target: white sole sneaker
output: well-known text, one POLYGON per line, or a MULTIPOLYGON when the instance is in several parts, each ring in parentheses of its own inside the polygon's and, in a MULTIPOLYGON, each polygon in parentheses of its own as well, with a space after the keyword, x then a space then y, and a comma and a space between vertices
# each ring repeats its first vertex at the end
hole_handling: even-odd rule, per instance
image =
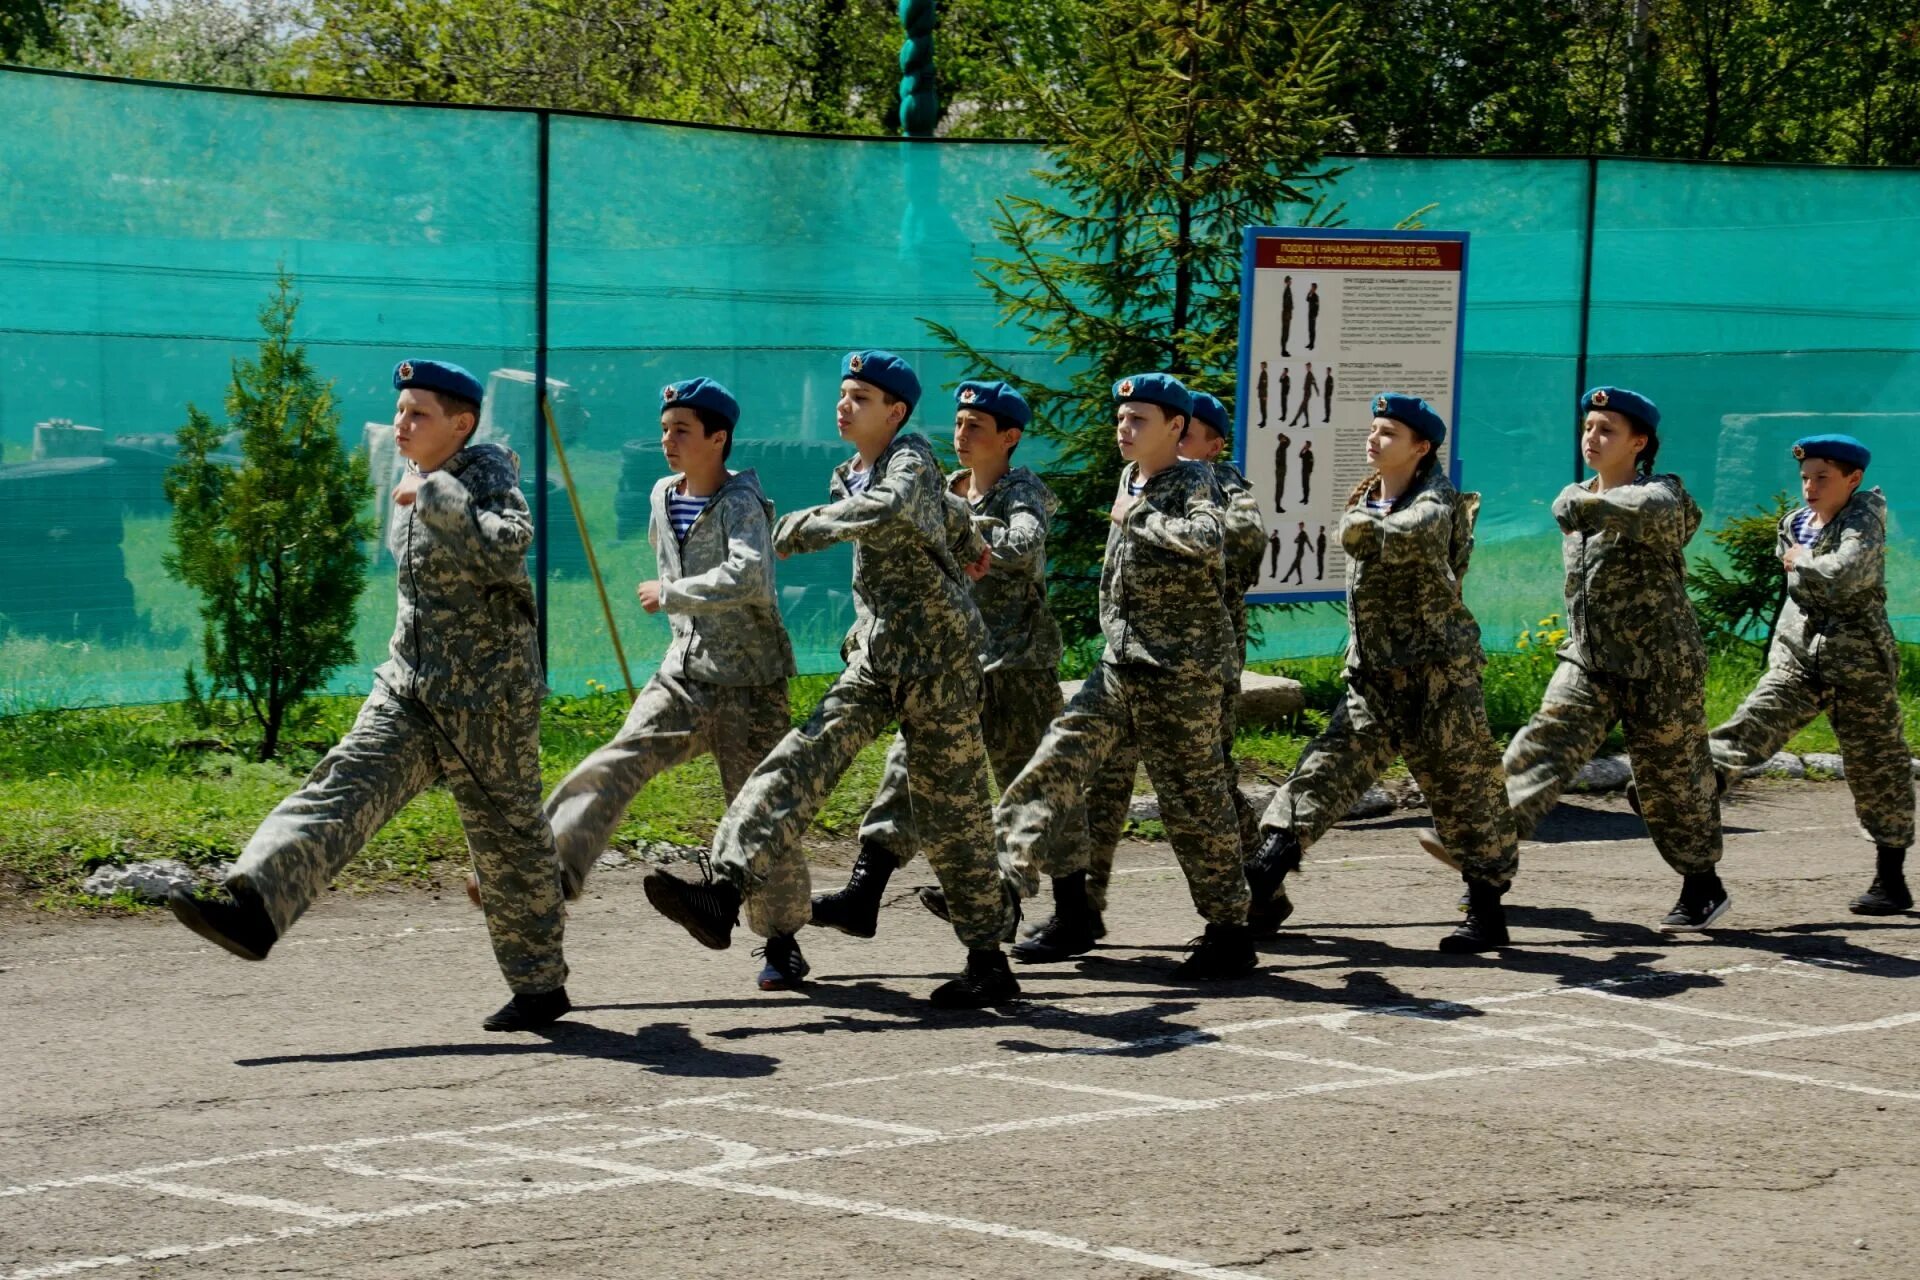
POLYGON ((1462 862, 1447 848, 1435 828, 1421 828, 1415 832, 1415 837, 1421 848, 1437 861, 1455 871, 1462 871, 1462 862))
POLYGON ((1664 920, 1658 925, 1659 932, 1672 933, 1696 931, 1704 931, 1710 928, 1725 915, 1731 906, 1732 900, 1730 894, 1718 902, 1707 916, 1698 923, 1672 923, 1664 920))

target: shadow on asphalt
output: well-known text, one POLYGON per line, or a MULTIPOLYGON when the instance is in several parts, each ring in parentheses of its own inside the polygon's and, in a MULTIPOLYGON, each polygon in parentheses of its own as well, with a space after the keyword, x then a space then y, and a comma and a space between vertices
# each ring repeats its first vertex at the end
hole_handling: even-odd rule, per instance
MULTIPOLYGON (((472 1043, 407 1045, 328 1053, 291 1054, 235 1060, 238 1067, 266 1067, 296 1064, 350 1064, 428 1058, 553 1055, 632 1063, 662 1075, 722 1079, 745 1079, 772 1075, 780 1065, 779 1057, 719 1050, 695 1037, 685 1024, 668 1022, 645 1025, 629 1035, 566 1019, 540 1032, 535 1043, 518 1037, 472 1043)), ((621 1008, 617 1006, 575 1007, 576 1015, 597 1008, 621 1008)))

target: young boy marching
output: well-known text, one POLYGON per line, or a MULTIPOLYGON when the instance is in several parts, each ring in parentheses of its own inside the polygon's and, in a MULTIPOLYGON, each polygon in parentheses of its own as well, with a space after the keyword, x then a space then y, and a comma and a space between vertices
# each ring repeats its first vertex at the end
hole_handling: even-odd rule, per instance
POLYGON ((1870 887, 1849 905, 1856 914, 1889 915, 1912 910, 1913 898, 1904 876, 1904 860, 1914 835, 1914 794, 1898 689, 1899 652, 1888 620, 1885 578, 1887 501, 1879 488, 1861 489, 1871 452, 1858 440, 1845 434, 1804 437, 1793 446, 1805 504, 1782 519, 1776 547, 1787 576, 1787 598, 1775 628, 1765 675, 1728 722, 1713 730, 1708 739, 1715 766, 1724 779, 1767 760, 1823 710, 1837 738, 1859 821, 1877 847, 1876 875, 1870 887))
MULTIPOLYGON (((617 736, 579 763, 546 801, 568 894, 575 897, 633 799, 653 776, 706 753, 714 756, 728 801, 790 728, 787 681, 794 670, 793 653, 776 604, 771 528, 772 510, 753 471, 733 472, 726 467, 739 417, 739 405, 723 385, 696 377, 662 389, 660 416, 662 449, 671 472, 652 489, 649 540, 655 549, 658 577, 638 584, 637 595, 646 613, 666 613, 672 639, 658 670, 642 689, 617 736)), ((804 974, 804 964, 782 962, 783 944, 773 944, 759 985, 774 990, 804 974)))
POLYGON ((1248 899, 1225 756, 1220 747, 1220 705, 1234 638, 1224 599, 1222 494, 1209 466, 1180 459, 1179 447, 1194 412, 1189 390, 1169 374, 1149 373, 1121 379, 1114 386, 1117 446, 1126 464, 1112 510, 1100 591, 1100 614, 1106 653, 999 802, 995 817, 1001 844, 1014 864, 1030 862, 1052 873, 1058 942, 1090 949, 1093 923, 1084 862, 1070 864, 1071 843, 1055 841, 1056 830, 1085 795, 1091 848, 1114 843, 1124 822, 1137 762, 1143 761, 1159 793, 1163 821, 1206 929, 1174 976, 1184 980, 1229 978, 1251 972, 1257 960, 1246 925, 1248 899))
POLYGON ((244 959, 261 960, 354 855, 415 795, 443 779, 456 800, 477 873, 479 893, 497 962, 514 996, 481 1025, 495 1032, 546 1027, 569 1011, 562 946, 564 914, 552 832, 540 803, 539 724, 544 685, 539 662, 533 596, 524 561, 534 528, 518 483, 518 458, 498 444, 471 444, 484 392, 477 378, 456 365, 412 359, 395 367, 395 441, 409 471, 391 495, 405 517, 392 521, 387 539, 398 567, 398 611, 389 655, 352 729, 320 762, 300 790, 277 806, 254 834, 221 892, 203 899, 178 890, 168 900, 176 916, 193 931, 244 959))
POLYGON ((969 586, 968 564, 983 572, 990 549, 975 535, 968 556, 955 556, 948 493, 929 442, 902 428, 920 396, 919 380, 905 360, 887 351, 851 352, 844 360, 835 422, 857 455, 834 470, 829 504, 789 514, 776 523, 773 546, 782 557, 853 541, 856 620, 843 648, 848 665, 803 727, 791 731, 742 786, 714 837, 713 882, 695 885, 656 870, 644 881, 650 902, 708 947, 725 949, 744 902, 752 930, 768 938, 767 961, 796 977, 806 972, 792 935, 810 919, 809 875, 801 842, 811 818, 860 750, 896 719, 905 740, 911 801, 921 842, 947 894, 956 933, 968 950, 965 973, 932 993, 939 1007, 985 1007, 1019 993, 999 947, 1012 924, 1015 901, 995 859, 987 816, 986 756, 978 721, 983 631, 969 586))
MULTIPOLYGON (((1046 539, 1057 499, 1036 473, 1010 463, 1032 414, 1024 398, 1005 381, 964 381, 956 388, 953 442, 961 467, 946 484, 992 551, 987 574, 974 582, 971 590, 985 629, 980 723, 994 777, 1004 786, 1023 768, 1063 704, 1057 673, 1062 641, 1046 598, 1046 539)), ((881 896, 892 873, 911 859, 919 846, 912 814, 905 738, 897 735, 888 752, 881 784, 861 829, 861 850, 845 888, 813 898, 812 922, 863 938, 874 936, 881 896)), ((928 888, 921 897, 936 914, 948 915, 943 893, 928 888)), ((1025 867, 1013 872, 1028 892, 1038 888, 1036 873, 1025 867)))

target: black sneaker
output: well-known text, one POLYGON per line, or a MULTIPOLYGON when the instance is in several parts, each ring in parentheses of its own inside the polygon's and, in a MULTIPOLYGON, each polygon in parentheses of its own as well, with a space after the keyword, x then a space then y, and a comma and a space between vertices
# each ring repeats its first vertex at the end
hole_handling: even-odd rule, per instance
POLYGON ((1904 874, 1906 848, 1877 844, 1876 875, 1869 889, 1850 903, 1849 908, 1854 914, 1871 915, 1894 915, 1910 911, 1915 904, 1904 874))
POLYGON ((1011 947, 1011 957, 1023 963, 1042 963, 1062 960, 1091 951, 1105 931, 1100 914, 1092 908, 1086 889, 1087 872, 1076 872, 1067 876, 1054 878, 1051 884, 1056 911, 1046 926, 1011 947))
POLYGON ((1294 905, 1284 890, 1264 904, 1250 903, 1248 914, 1248 929, 1254 938, 1270 938, 1278 935, 1283 924, 1294 912, 1294 905))
POLYGON ((872 842, 863 842, 846 884, 838 890, 813 897, 811 923, 816 926, 836 929, 851 936, 866 939, 874 937, 877 931, 877 915, 887 883, 900 864, 896 856, 872 842))
POLYGON ((702 945, 715 950, 727 949, 731 942, 731 932, 737 923, 741 899, 739 890, 726 881, 712 881, 697 885, 683 881, 657 868, 644 878, 643 888, 650 903, 664 916, 685 928, 702 945))
POLYGON ((1292 914, 1293 906, 1284 890, 1284 877, 1300 867, 1304 855, 1292 830, 1276 828, 1264 831, 1260 845, 1245 861, 1245 873, 1250 892, 1248 927, 1255 937, 1271 937, 1278 933, 1281 924, 1292 914))
POLYGON ((1020 990, 1005 956, 997 950, 975 950, 969 951, 964 972, 961 976, 942 984, 932 992, 930 1000, 935 1007, 947 1009, 976 1009, 994 1006, 1019 998, 1020 990))
POLYGON ((1510 942, 1503 905, 1501 899, 1503 890, 1471 881, 1468 886, 1467 916, 1453 932, 1440 940, 1438 950, 1450 954, 1473 954, 1507 946, 1510 942))
POLYGON ((206 896, 197 896, 185 888, 177 888, 168 893, 168 904, 177 919, 196 934, 235 955, 250 961, 263 961, 278 938, 277 930, 258 895, 245 885, 232 884, 206 896))
MULTIPOLYGON (((927 911, 951 925, 950 909, 943 890, 936 886, 921 886, 915 890, 917 899, 927 911)), ((1022 918, 1021 904, 1017 897, 1013 900, 1011 920, 1002 935, 1002 941, 1011 942, 1017 935, 1022 918)))
POLYGON ((498 1010, 483 1021, 482 1026, 486 1031, 503 1032, 536 1030, 551 1025, 572 1010, 565 987, 542 993, 517 993, 498 1010))
POLYGON ((1188 944, 1189 956, 1174 968, 1170 976, 1180 981, 1210 981, 1231 979, 1248 975, 1257 968, 1258 960, 1248 926, 1208 923, 1203 934, 1188 944))
POLYGON ((767 991, 787 990, 799 986, 810 971, 810 965, 805 959, 793 934, 771 936, 762 947, 755 949, 754 954, 763 957, 765 962, 757 978, 759 989, 767 991))
POLYGON ((1730 896, 1716 872, 1686 874, 1681 894, 1674 907, 1658 926, 1662 932, 1704 931, 1723 916, 1731 906, 1730 896))

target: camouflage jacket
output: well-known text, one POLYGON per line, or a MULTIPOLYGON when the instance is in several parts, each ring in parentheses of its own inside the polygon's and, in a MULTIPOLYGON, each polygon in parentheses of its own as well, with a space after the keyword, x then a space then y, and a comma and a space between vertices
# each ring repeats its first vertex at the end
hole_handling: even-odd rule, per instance
POLYGON ((434 705, 470 710, 535 707, 546 692, 539 659, 534 596, 524 561, 534 533, 530 511, 518 486, 519 458, 499 444, 477 444, 461 449, 440 468, 424 476, 403 518, 392 520, 387 539, 397 566, 398 609, 389 658, 376 672, 376 678, 394 693, 434 705))
MULTIPOLYGON (((1224 603, 1225 497, 1208 463, 1181 461, 1151 477, 1121 524, 1110 525, 1100 585, 1100 618, 1106 645, 1105 662, 1136 663, 1169 669, 1203 665, 1211 672, 1224 671, 1233 647, 1232 624, 1224 603)), ((1122 471, 1117 496, 1126 496, 1137 467, 1130 463, 1122 471)))
POLYGON ((831 503, 783 515, 774 526, 774 548, 781 554, 805 553, 846 541, 855 542, 853 586, 856 620, 841 649, 850 663, 859 653, 877 673, 900 675, 978 668, 985 633, 962 564, 976 558, 987 545, 971 528, 962 505, 950 496, 929 442, 920 434, 902 432, 874 459, 867 488, 855 495, 848 483, 854 459, 836 466, 831 481, 831 503))
POLYGON ((668 512, 668 500, 681 478, 671 473, 653 487, 648 537, 655 549, 663 603, 673 640, 660 665, 661 674, 725 686, 769 685, 796 671, 791 646, 778 609, 771 544, 772 504, 764 497, 754 471, 730 474, 692 524, 683 543, 675 536, 668 512))
POLYGON ((1444 472, 1437 466, 1402 494, 1385 515, 1370 512, 1359 500, 1343 514, 1338 533, 1347 557, 1347 593, 1350 636, 1348 667, 1354 670, 1382 670, 1463 659, 1483 661, 1479 626, 1462 601, 1462 583, 1472 551, 1480 494, 1457 492, 1444 472))
POLYGON ((1236 636, 1243 637, 1246 630, 1246 594, 1259 580, 1262 561, 1267 549, 1266 530, 1251 484, 1233 462, 1222 457, 1212 464, 1215 477, 1225 494, 1223 554, 1227 609, 1233 620, 1236 636))
POLYGON ((963 468, 951 477, 948 488, 970 509, 973 525, 992 550, 988 576, 972 584, 972 593, 985 627, 986 641, 982 656, 984 670, 1055 670, 1062 653, 1062 639, 1046 597, 1046 543, 1050 522, 1059 502, 1047 485, 1031 470, 1019 466, 1001 477, 977 503, 966 503, 970 473, 963 468))
POLYGON ((1648 679, 1664 668, 1670 656, 1684 654, 1699 662, 1704 652, 1696 615, 1686 592, 1684 548, 1701 523, 1701 512, 1676 475, 1645 476, 1607 492, 1599 492, 1597 478, 1567 486, 1553 503, 1553 513, 1562 529, 1568 635, 1558 654, 1589 670, 1648 679))
MULTIPOLYGON (((1832 521, 1823 527, 1787 576, 1787 596, 1775 628, 1773 643, 1776 654, 1782 649, 1802 665, 1831 677, 1888 671, 1887 655, 1896 651, 1888 616, 1885 584, 1886 502, 1880 488, 1858 490, 1832 521)), ((1780 524, 1777 546, 1780 555, 1796 544, 1789 515, 1780 524)))

